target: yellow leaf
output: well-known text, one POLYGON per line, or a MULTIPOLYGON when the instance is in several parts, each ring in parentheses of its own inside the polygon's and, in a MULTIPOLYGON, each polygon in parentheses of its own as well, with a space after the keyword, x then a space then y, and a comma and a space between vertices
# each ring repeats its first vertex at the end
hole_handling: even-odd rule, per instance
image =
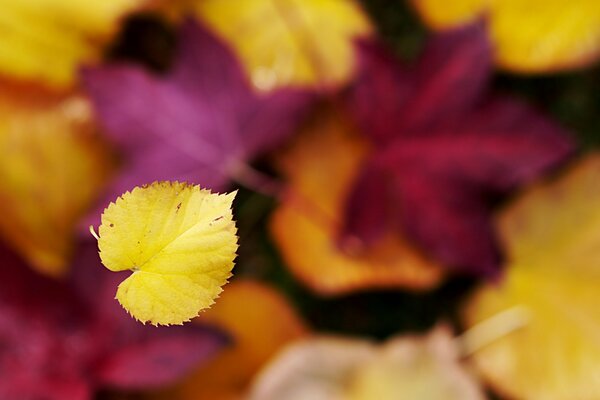
POLYGON ((42 81, 52 86, 64 87, 72 84, 80 65, 96 62, 101 56, 105 45, 117 31, 119 22, 127 14, 135 10, 148 1, 141 0, 82 1, 76 0, 0 0, 0 31, 2 35, 0 46, 0 71, 7 75, 23 79, 42 81))
POLYGON ((600 362, 600 296, 600 184, 600 155, 594 155, 583 161, 559 180, 534 187, 500 215, 499 226, 509 256, 508 267, 503 281, 496 285, 486 285, 476 292, 465 312, 467 326, 473 326, 505 310, 517 306, 526 309, 529 321, 523 328, 507 335, 476 352, 473 360, 475 365, 493 386, 510 397, 528 399, 597 399, 600 392, 600 383, 596 378, 595 371, 600 362))
POLYGON ((204 20, 232 45, 245 65, 250 79, 258 89, 267 90, 286 85, 319 85, 330 86, 337 85, 347 80, 353 72, 355 64, 354 59, 353 38, 366 36, 372 34, 372 28, 368 19, 354 0, 196 0, 194 4, 199 17, 204 20))
POLYGON ((55 276, 64 273, 72 248, 72 238, 77 224, 101 190, 111 169, 111 158, 107 148, 99 139, 96 133, 90 105, 85 98, 77 94, 59 94, 36 87, 0 82, 0 148, 4 149, 0 163, 0 206, 2 213, 0 220, 0 234, 39 271, 55 276))
POLYGON ((289 194, 272 216, 271 232, 287 264, 296 277, 318 293, 325 295, 335 295, 363 289, 401 287, 415 289, 429 289, 438 284, 442 277, 442 270, 398 235, 390 233, 370 248, 353 252, 340 249, 337 240, 345 200, 361 165, 369 150, 365 140, 354 133, 350 127, 335 116, 326 116, 317 120, 297 141, 290 150, 280 157, 280 166, 290 185, 289 194))
POLYGON ((266 362, 284 345, 306 335, 308 331, 304 324, 283 296, 271 287, 257 281, 238 280, 229 284, 226 290, 215 305, 196 320, 200 323, 214 325, 229 333, 233 340, 232 345, 220 352, 218 356, 204 365, 174 389, 150 398, 154 399, 183 400, 209 399, 214 400, 242 400, 253 377, 266 362))
POLYGON ((440 328, 425 336, 401 336, 393 338, 380 346, 365 340, 333 337, 314 337, 289 346, 261 372, 251 390, 249 400, 373 400, 393 400, 401 398, 425 400, 479 400, 485 397, 473 378, 469 376, 459 363, 453 338, 446 329, 440 328))
POLYGON ((485 13, 489 25, 490 36, 495 45, 497 63, 502 67, 516 72, 535 73, 569 69, 589 64, 597 59, 600 54, 600 3, 596 0, 576 0, 572 1, 558 0, 461 0, 450 2, 439 0, 412 0, 425 22, 436 30, 463 24, 485 13))
POLYGON ((486 0, 455 0, 451 1, 443 0, 410 0, 421 16, 429 26, 438 29, 443 29, 471 22, 482 14, 486 0))
POLYGON ((214 194, 197 186, 176 182, 156 182, 150 185, 136 188, 118 198, 115 203, 111 203, 103 213, 98 242, 102 262, 111 271, 132 270, 132 274, 119 285, 116 298, 133 317, 144 323, 149 322, 156 325, 180 324, 198 315, 200 311, 212 305, 231 275, 237 248, 236 226, 233 220, 231 206, 236 192, 225 195, 214 194))

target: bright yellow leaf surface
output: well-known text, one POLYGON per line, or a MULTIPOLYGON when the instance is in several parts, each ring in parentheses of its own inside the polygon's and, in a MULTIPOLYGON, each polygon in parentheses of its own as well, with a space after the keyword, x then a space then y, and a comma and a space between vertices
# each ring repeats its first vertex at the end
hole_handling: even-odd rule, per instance
POLYGON ((77 223, 97 196, 107 178, 111 168, 111 158, 105 145, 100 141, 95 129, 90 105, 86 99, 76 94, 60 94, 46 91, 38 87, 12 84, 0 82, 0 147, 3 151, 0 160, 0 206, 2 213, 0 220, 0 234, 13 247, 35 268, 50 275, 59 275, 65 271, 72 248, 72 239, 77 223))
POLYGON ((490 27, 490 35, 496 47, 496 57, 499 65, 509 70, 526 73, 534 73, 568 69, 588 64, 597 59, 600 54, 600 2, 595 0, 458 0, 450 2, 441 0, 411 0, 426 23, 435 29, 444 29, 471 21, 485 13, 490 27))
POLYGON ((355 64, 354 59, 353 38, 366 36, 372 34, 372 26, 355 0, 196 0, 194 4, 198 15, 212 27, 233 46, 246 67, 251 80, 258 89, 265 90, 286 85, 308 85, 331 86, 342 83, 352 74, 355 64))
POLYGON ((597 399, 600 392, 600 383, 596 375, 600 360, 600 223, 600 155, 594 155, 584 160, 559 180, 532 188, 504 212, 499 218, 499 227, 508 252, 509 259, 505 277, 498 285, 489 284, 478 290, 468 304, 465 314, 467 325, 472 326, 514 306, 524 307, 529 317, 528 323, 522 328, 488 345, 474 354, 474 364, 494 387, 513 398, 532 399, 597 399))
POLYGON ((120 20, 128 13, 137 9, 148 0, 83 1, 79 0, 0 0, 0 30, 2 39, 0 43, 0 73, 23 79, 42 81, 50 85, 63 87, 69 85, 74 81, 77 70, 80 65, 96 62, 104 50, 104 46, 117 31, 120 20))
POLYGON ((380 346, 365 340, 335 337, 314 337, 289 346, 261 372, 251 390, 249 400, 385 400, 408 399, 431 400, 484 400, 481 389, 472 377, 468 375, 459 362, 453 338, 446 329, 438 329, 426 336, 401 336, 393 338, 380 346))
POLYGON ((304 324, 283 296, 271 287, 257 281, 245 280, 238 280, 229 284, 217 303, 212 308, 201 314, 197 321, 201 323, 217 326, 232 336, 233 344, 224 350, 215 358, 201 367, 174 390, 152 399, 185 400, 207 399, 216 400, 242 400, 254 376, 265 363, 284 345, 305 336, 309 332, 304 324))
POLYGON ((137 320, 158 325, 181 324, 198 315, 200 311, 212 305, 230 276, 237 250, 237 236, 231 208, 235 193, 219 195, 191 184, 175 182, 156 182, 143 187, 137 187, 121 196, 104 211, 99 232, 99 248, 102 262, 111 271, 132 270, 132 274, 119 285, 116 297, 123 307, 137 320))
POLYGON ((296 277, 318 293, 325 295, 335 295, 363 289, 399 287, 415 289, 428 289, 438 284, 442 277, 442 270, 398 235, 389 234, 368 249, 352 251, 342 251, 337 242, 345 199, 369 150, 365 140, 355 134, 349 126, 335 116, 322 116, 303 133, 290 150, 279 158, 281 169, 291 186, 287 197, 273 214, 271 225, 272 235, 287 264, 296 277))

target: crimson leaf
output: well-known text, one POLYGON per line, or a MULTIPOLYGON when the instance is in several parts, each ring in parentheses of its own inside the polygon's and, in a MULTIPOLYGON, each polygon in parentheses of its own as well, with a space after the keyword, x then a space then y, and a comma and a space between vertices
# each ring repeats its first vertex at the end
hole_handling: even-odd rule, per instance
POLYGON ((446 265, 454 269, 487 276, 497 275, 502 255, 490 219, 494 203, 498 197, 532 180, 563 162, 573 151, 574 145, 568 134, 554 123, 520 101, 484 92, 490 74, 491 52, 481 24, 475 25, 441 34, 432 40, 414 69, 402 65, 377 44, 359 43, 360 75, 348 98, 348 109, 356 118, 357 124, 375 143, 376 149, 366 164, 347 201, 344 234, 359 237, 368 243, 375 241, 384 229, 401 229, 420 246, 446 265))

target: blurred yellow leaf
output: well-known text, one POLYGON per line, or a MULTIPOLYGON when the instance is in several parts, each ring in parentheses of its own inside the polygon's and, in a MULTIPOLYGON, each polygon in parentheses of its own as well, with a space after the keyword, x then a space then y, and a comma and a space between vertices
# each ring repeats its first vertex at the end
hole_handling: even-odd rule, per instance
POLYGON ((0 219, 0 234, 38 270, 51 275, 59 275, 65 270, 72 248, 72 237, 77 223, 97 196, 111 169, 111 159, 106 147, 96 135, 90 105, 86 99, 76 94, 58 94, 35 87, 0 82, 0 146, 3 150, 0 162, 0 206, 3 215, 0 219))
POLYGON ((487 284, 475 293, 464 314, 468 325, 473 326, 505 310, 518 306, 528 311, 529 321, 524 327, 482 348, 474 354, 474 364, 495 388, 511 397, 527 399, 597 399, 600 392, 600 383, 596 378, 597 367, 600 363, 600 342, 597 334, 600 328, 600 155, 594 155, 584 160, 559 180, 532 188, 500 215, 499 223, 500 231, 508 252, 508 267, 503 281, 496 285, 487 284))
POLYGON ((441 328, 424 337, 395 337, 380 347, 365 340, 330 337, 317 337, 289 346, 261 372, 252 388, 249 400, 393 400, 401 398, 425 400, 477 400, 485 398, 475 381, 462 368, 458 360, 453 339, 447 330, 441 328))
POLYGON ((73 83, 79 66, 97 61, 100 57, 107 43, 117 31, 120 22, 125 15, 139 8, 150 0, 121 0, 99 1, 57 0, 0 0, 0 30, 2 38, 0 42, 0 72, 6 75, 22 79, 42 81, 52 86, 64 87, 73 83))
POLYGON ((366 36, 372 34, 372 26, 355 0, 198 0, 193 3, 197 14, 229 42, 234 48, 245 65, 251 80, 258 89, 266 90, 285 85, 315 85, 332 86, 344 82, 352 74, 355 64, 354 59, 353 38, 366 36))
POLYGON ((349 126, 334 116, 325 116, 313 123, 296 142, 291 149, 279 157, 281 170, 291 186, 287 198, 274 212, 271 223, 272 235, 291 271, 303 282, 316 292, 325 295, 334 295, 372 288, 401 287, 415 289, 428 289, 438 284, 442 277, 442 270, 398 235, 390 233, 370 248, 358 251, 343 251, 336 242, 345 200, 362 162, 369 150, 365 140, 355 134, 349 126))
POLYGON ((180 324, 198 315, 200 311, 212 305, 230 276, 237 248, 237 237, 231 207, 236 192, 225 195, 215 194, 191 184, 175 182, 157 182, 143 187, 137 187, 121 196, 103 212, 98 243, 102 262, 111 271, 132 270, 132 274, 119 285, 116 298, 133 317, 144 323, 149 322, 156 325, 180 324))
POLYGON ((535 73, 569 69, 589 64, 597 59, 600 54, 600 2, 596 0, 458 0, 450 2, 442 0, 411 0, 426 23, 434 29, 443 29, 469 22, 484 14, 489 24, 491 38, 496 46, 498 64, 502 67, 516 72, 535 73))

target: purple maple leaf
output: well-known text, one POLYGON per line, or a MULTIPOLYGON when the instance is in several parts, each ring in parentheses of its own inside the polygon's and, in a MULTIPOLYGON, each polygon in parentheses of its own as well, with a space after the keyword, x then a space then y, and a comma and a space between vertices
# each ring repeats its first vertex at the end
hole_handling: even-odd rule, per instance
POLYGON ((481 23, 470 26, 438 35, 431 40, 416 67, 409 68, 402 65, 377 44, 365 42, 359 43, 360 74, 348 97, 347 105, 360 128, 375 144, 374 154, 366 163, 347 201, 343 234, 358 237, 367 243, 374 241, 384 229, 402 229, 414 242, 451 269, 494 277, 499 271, 501 254, 490 218, 493 203, 498 197, 556 167, 574 151, 574 144, 567 132, 522 102, 485 91, 491 72, 491 50, 481 23))
POLYGON ((97 387, 114 387, 130 389, 145 389, 173 383, 204 361, 208 360, 228 343, 228 338, 217 330, 197 325, 181 327, 158 328, 137 323, 120 308, 114 299, 117 275, 106 270, 100 263, 95 245, 88 244, 82 247, 73 266, 75 272, 70 282, 59 282, 37 274, 4 247, 0 249, 3 264, 0 270, 0 377, 0 399, 35 400, 39 399, 56 400, 62 399, 84 400, 91 399, 97 387))
POLYGON ((135 65, 120 64, 87 69, 82 72, 83 81, 106 133, 121 151, 124 159, 122 171, 109 190, 107 198, 111 200, 135 186, 159 180, 189 180, 214 190, 223 190, 236 173, 238 166, 279 145, 291 134, 310 109, 314 99, 314 93, 298 89, 283 89, 266 94, 259 94, 252 89, 238 62, 229 49, 202 27, 190 20, 181 27, 178 49, 172 70, 165 76, 157 76, 135 65))

